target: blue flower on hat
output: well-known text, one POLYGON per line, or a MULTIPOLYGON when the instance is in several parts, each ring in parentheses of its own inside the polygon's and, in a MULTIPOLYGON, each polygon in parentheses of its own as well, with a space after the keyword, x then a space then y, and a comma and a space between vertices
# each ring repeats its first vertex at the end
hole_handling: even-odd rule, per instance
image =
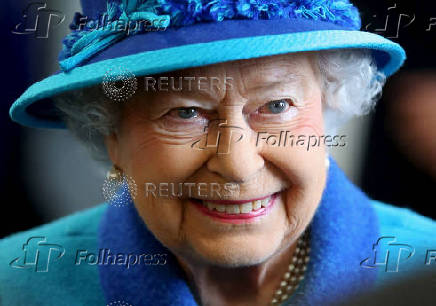
MULTIPOLYGON (((84 29, 80 29, 78 25, 82 16, 76 15, 71 27, 73 32, 66 37, 63 42, 63 48, 60 55, 60 66, 65 71, 69 71, 102 50, 122 39, 127 35, 125 31, 114 32, 110 30, 93 31, 94 26, 102 16, 106 15, 109 21, 123 21, 127 22, 141 20, 152 20, 158 18, 165 18, 165 27, 180 27, 203 22, 221 22, 225 20, 240 19, 264 20, 302 18, 328 22, 358 30, 361 26, 360 16, 357 9, 347 0, 224 0, 124 0, 120 1, 107 1, 107 11, 86 23, 84 29)), ((134 34, 145 33, 136 30, 134 34)))

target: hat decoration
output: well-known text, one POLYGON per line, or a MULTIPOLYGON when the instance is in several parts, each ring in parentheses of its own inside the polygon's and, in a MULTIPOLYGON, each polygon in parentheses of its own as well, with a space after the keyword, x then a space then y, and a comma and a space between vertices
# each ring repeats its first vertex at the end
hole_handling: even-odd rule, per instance
POLYGON ((235 19, 241 19, 264 20, 302 18, 329 22, 350 29, 358 30, 361 26, 359 14, 356 8, 346 0, 340 1, 318 0, 319 1, 301 0, 294 1, 286 0, 267 1, 263 0, 241 0, 235 1, 225 0, 122 0, 122 2, 114 1, 107 1, 107 11, 88 21, 84 24, 80 22, 87 17, 77 13, 70 27, 73 31, 63 40, 63 49, 59 57, 62 70, 66 72, 71 70, 102 50, 131 34, 145 33, 158 28, 180 27, 202 22, 219 21, 235 19), (125 27, 132 21, 145 21, 149 21, 150 27, 146 28, 137 28, 131 33, 126 31, 125 27), (100 20, 109 24, 97 29, 100 20), (123 26, 113 28, 113 24, 123 26))

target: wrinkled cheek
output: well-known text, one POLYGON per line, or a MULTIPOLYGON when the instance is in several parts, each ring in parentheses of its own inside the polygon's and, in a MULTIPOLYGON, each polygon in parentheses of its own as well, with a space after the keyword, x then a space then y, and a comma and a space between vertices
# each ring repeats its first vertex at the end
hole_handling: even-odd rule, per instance
POLYGON ((166 246, 176 246, 180 244, 180 238, 182 235, 181 230, 183 229, 184 211, 183 204, 178 200, 172 200, 160 198, 144 198, 142 197, 135 200, 135 206, 140 216, 151 232, 166 246))
POLYGON ((289 183, 289 187, 286 191, 284 197, 284 204, 288 227, 288 233, 295 236, 301 234, 310 222, 321 200, 323 190, 325 186, 326 172, 326 167, 325 163, 326 153, 323 137, 324 137, 324 124, 322 114, 321 107, 313 107, 300 114, 299 120, 293 127, 290 133, 295 136, 293 142, 288 140, 286 147, 276 148, 266 148, 263 155, 267 160, 275 165, 285 176, 289 183), (299 137, 304 140, 298 142, 299 137))
POLYGON ((294 129, 295 129, 295 133, 299 133, 303 135, 316 135, 321 136, 324 132, 324 123, 322 109, 322 104, 320 98, 314 98, 308 102, 307 102, 306 106, 300 110, 294 129))
POLYGON ((203 151, 193 149, 190 142, 182 143, 169 142, 167 138, 162 138, 160 134, 151 132, 143 133, 141 128, 141 131, 135 131, 130 134, 124 146, 126 149, 124 154, 128 172, 133 176, 143 183, 147 182, 160 183, 177 183, 182 182, 191 175, 203 164, 207 157, 203 151))
POLYGON ((322 112, 321 101, 319 100, 312 103, 300 113, 299 119, 293 134, 297 135, 297 140, 294 139, 294 146, 291 148, 295 166, 295 170, 298 174, 294 175, 301 177, 300 182, 306 185, 315 181, 319 181, 320 177, 322 177, 322 173, 325 169, 325 156, 326 152, 325 145, 324 122, 322 112), (298 136, 305 140, 298 142, 298 136))
POLYGON ((153 134, 143 135, 131 134, 124 145, 125 168, 127 173, 134 178, 138 188, 137 196, 134 200, 135 206, 140 216, 152 233, 167 247, 178 248, 183 242, 183 236, 184 222, 186 222, 186 210, 183 202, 178 199, 171 199, 164 195, 178 192, 178 183, 189 181, 189 177, 204 163, 203 151, 194 152, 190 146, 175 145, 169 144, 153 134))
MULTIPOLYGON (((287 234, 292 236, 295 237, 297 233, 301 232, 301 229, 305 227, 303 226, 305 218, 303 216, 299 215, 298 207, 289 207, 289 203, 285 208, 287 210, 286 214, 287 220, 287 225, 288 231, 287 229, 287 234)), ((290 203, 289 199, 285 202, 290 203)))
POLYGON ((319 166, 311 168, 307 167, 294 170, 293 176, 298 178, 295 183, 290 186, 285 195, 284 199, 288 222, 290 231, 293 235, 297 235, 301 234, 310 222, 320 202, 325 184, 326 173, 322 163, 317 163, 319 166))

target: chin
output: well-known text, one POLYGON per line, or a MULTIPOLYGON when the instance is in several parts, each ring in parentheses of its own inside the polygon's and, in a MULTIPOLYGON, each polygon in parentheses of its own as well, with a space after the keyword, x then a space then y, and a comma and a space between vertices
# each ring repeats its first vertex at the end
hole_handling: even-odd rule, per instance
POLYGON ((279 251, 282 245, 283 235, 282 231, 275 231, 275 234, 265 233, 254 233, 250 235, 245 234, 225 235, 221 237, 213 238, 190 239, 190 248, 195 255, 201 261, 212 265, 224 267, 240 267, 256 265, 264 262, 279 251))

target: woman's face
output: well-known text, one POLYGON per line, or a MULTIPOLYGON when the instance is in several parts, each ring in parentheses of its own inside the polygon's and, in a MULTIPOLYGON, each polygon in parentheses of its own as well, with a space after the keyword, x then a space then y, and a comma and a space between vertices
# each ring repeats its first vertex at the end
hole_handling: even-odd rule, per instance
POLYGON ((320 138, 324 134, 320 85, 313 54, 302 53, 231 62, 184 70, 160 78, 146 79, 140 91, 125 105, 118 132, 105 139, 113 163, 134 179, 138 187, 138 193, 134 201, 137 210, 148 227, 160 241, 178 256, 204 263, 230 267, 251 265, 263 262, 295 241, 309 223, 320 201, 326 178, 325 149, 320 138))

